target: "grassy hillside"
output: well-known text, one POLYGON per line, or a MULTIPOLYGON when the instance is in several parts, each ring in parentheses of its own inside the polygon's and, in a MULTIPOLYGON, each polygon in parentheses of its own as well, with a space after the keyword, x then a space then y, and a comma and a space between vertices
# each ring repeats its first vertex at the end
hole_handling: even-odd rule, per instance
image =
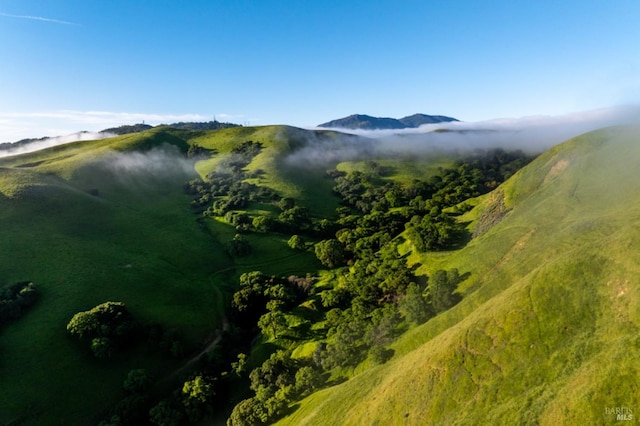
POLYGON ((263 144, 263 150, 248 166, 249 171, 263 170, 254 183, 274 188, 280 195, 295 197, 317 217, 333 214, 339 200, 331 194, 332 181, 324 178, 324 171, 335 164, 323 162, 303 164, 290 160, 290 155, 312 143, 336 146, 341 136, 334 132, 313 132, 282 126, 235 128, 218 131, 188 131, 163 128, 96 141, 72 143, 24 155, 0 158, 0 286, 30 279, 40 291, 40 301, 20 319, 0 328, 0 424, 87 424, 98 419, 123 397, 122 383, 130 369, 145 368, 157 381, 169 376, 191 355, 202 348, 221 325, 228 299, 240 273, 258 269, 271 274, 302 274, 318 269, 316 257, 310 252, 293 253, 287 246, 287 235, 253 233, 246 236, 254 250, 250 256, 234 259, 227 254, 226 245, 237 231, 229 224, 213 218, 198 218, 189 205, 193 198, 183 192, 184 182, 212 171, 232 148, 249 139, 263 144), (97 361, 85 347, 70 337, 64 328, 72 316, 106 301, 123 301, 141 326, 159 324, 163 330, 174 330, 184 346, 184 355, 174 359, 144 342, 109 360, 97 361), (205 148, 205 158, 188 159, 185 152, 193 145, 205 148))
POLYGON ((388 363, 365 371, 345 383, 317 392, 304 400, 280 424, 294 425, 347 424, 576 424, 610 424, 616 420, 607 409, 627 406, 636 412, 640 404, 640 391, 637 379, 640 374, 640 288, 636 285, 639 268, 634 249, 640 242, 640 185, 634 176, 640 154, 637 129, 612 128, 594 132, 569 141, 545 153, 484 199, 467 217, 478 221, 494 214, 494 224, 459 251, 410 256, 411 262, 420 264, 419 272, 427 273, 440 268, 456 268, 470 276, 459 286, 464 300, 450 310, 407 332, 393 346, 397 355, 388 363), (509 211, 502 219, 496 211, 509 211))
POLYGON ((107 140, 70 144, 31 154, 2 159, 0 183, 0 219, 2 226, 0 245, 0 283, 7 284, 23 280, 34 280, 41 294, 39 302, 24 317, 0 329, 0 378, 0 424, 24 419, 27 423, 50 424, 84 423, 118 399, 126 372, 144 363, 159 375, 177 361, 138 349, 105 362, 97 362, 66 334, 65 326, 73 314, 109 300, 124 301, 135 318, 144 324, 155 323, 179 330, 188 348, 197 347, 208 332, 219 326, 223 307, 220 285, 212 274, 232 264, 222 246, 202 231, 189 211, 189 197, 182 192, 182 183, 196 174, 179 155, 188 145, 178 137, 162 131, 153 131, 144 135, 125 136, 107 140))
MULTIPOLYGON (((284 126, 195 131, 160 128, 104 140, 74 143, 0 160, 0 286, 30 279, 39 289, 40 299, 22 318, 0 328, 0 424, 88 424, 110 417, 109 410, 126 396, 121 386, 130 369, 144 368, 161 384, 151 391, 155 403, 162 397, 160 388, 179 382, 204 348, 221 336, 216 330, 226 326, 225 309, 242 273, 257 270, 278 276, 316 274, 322 268, 312 250, 293 251, 287 244, 296 227, 263 231, 254 225, 233 227, 234 215, 279 217, 279 197, 292 197, 297 205, 307 208, 315 225, 323 218, 335 218, 340 199, 331 193, 335 180, 326 177, 326 170, 375 172, 376 181, 409 184, 416 178, 428 179, 456 160, 442 153, 428 158, 376 157, 371 140, 328 131, 311 131, 284 126), (86 346, 69 336, 64 327, 73 315, 107 301, 123 301, 143 330, 154 324, 178 338, 184 350, 176 357, 158 349, 159 336, 141 333, 138 343, 107 360, 96 360, 86 346), (262 144, 234 178, 273 190, 277 197, 252 200, 221 213, 206 208, 215 200, 232 198, 227 194, 214 195, 198 212, 191 207, 195 196, 185 194, 184 183, 228 166, 236 148, 251 140, 262 144), (249 254, 229 256, 228 245, 239 231, 252 249, 249 254)), ((450 310, 405 333, 391 346, 396 356, 386 364, 373 367, 367 360, 357 368, 353 380, 315 393, 297 404, 283 424, 568 423, 576 412, 598 423, 607 407, 635 407, 639 390, 631 378, 638 374, 639 293, 633 282, 637 267, 630 253, 640 237, 634 226, 640 214, 640 187, 634 180, 634 159, 640 158, 633 131, 612 129, 586 135, 550 150, 493 192, 468 202, 476 207, 460 217, 476 235, 464 249, 417 254, 408 241, 401 246, 419 275, 456 267, 465 278, 459 288, 464 300, 450 310)), ((281 343, 309 356, 318 342, 290 340, 272 341, 247 330, 246 342, 254 341, 249 364, 255 366, 281 343)), ((286 317, 290 326, 312 316, 311 330, 322 326, 319 295, 286 317)), ((322 238, 308 228, 307 244, 322 238)), ((247 392, 237 387, 238 398, 247 392)))
POLYGON ((264 148, 248 167, 249 172, 264 171, 260 178, 254 179, 254 183, 274 189, 283 196, 297 199, 317 216, 332 215, 338 204, 337 198, 331 196, 332 181, 323 178, 325 170, 334 166, 331 161, 306 162, 296 160, 294 154, 306 147, 313 145, 326 146, 328 150, 339 150, 341 138, 348 137, 339 133, 327 131, 309 131, 287 126, 265 126, 261 127, 240 127, 205 133, 201 136, 191 139, 190 143, 212 150, 217 154, 209 160, 199 162, 195 168, 203 178, 216 167, 233 148, 243 141, 261 142, 264 148))

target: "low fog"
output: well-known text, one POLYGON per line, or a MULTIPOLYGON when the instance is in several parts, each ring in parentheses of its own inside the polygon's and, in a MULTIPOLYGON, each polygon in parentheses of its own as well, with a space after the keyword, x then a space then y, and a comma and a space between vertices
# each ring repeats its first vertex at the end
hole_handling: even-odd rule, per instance
POLYGON ((177 147, 167 144, 163 144, 148 151, 142 152, 137 151, 133 152, 112 152, 105 156, 100 162, 101 165, 109 170, 120 179, 137 179, 147 177, 158 178, 162 177, 187 176, 195 174, 194 167, 195 160, 187 158, 177 147))
POLYGON ((4 157, 29 153, 56 146, 74 142, 96 140, 103 139, 116 136, 112 134, 99 132, 79 132, 70 135, 39 139, 25 142, 19 142, 12 144, 1 144, 4 146, 0 150, 0 158, 4 157))
POLYGON ((289 164, 326 164, 339 160, 353 160, 368 157, 372 155, 407 156, 443 152, 461 152, 477 149, 501 148, 511 150, 518 149, 531 154, 540 153, 566 140, 590 131, 609 126, 619 125, 640 124, 640 107, 618 107, 558 116, 538 116, 498 119, 479 122, 455 122, 428 124, 415 129, 389 130, 360 130, 332 129, 352 135, 335 142, 318 138, 288 157, 289 164))
MULTIPOLYGON (((324 165, 343 161, 388 155, 408 156, 442 152, 459 152, 468 150, 493 148, 518 149, 534 154, 539 153, 561 142, 589 131, 613 125, 640 124, 640 106, 624 106, 558 116, 534 116, 519 118, 507 118, 476 122, 455 122, 428 124, 417 128, 397 130, 363 130, 333 129, 343 134, 339 137, 324 137, 320 133, 285 159, 289 164, 302 166, 307 165, 324 165)), ((0 158, 32 152, 66 143, 102 139, 114 136, 106 133, 81 132, 69 135, 13 144, 4 144, 0 150, 0 158)), ((137 158, 134 153, 122 158, 114 158, 113 166, 127 172, 145 170, 153 173, 170 170, 169 163, 174 163, 177 157, 164 152, 162 157, 157 153, 139 154, 146 156, 137 158), (165 157, 172 161, 163 161, 165 157)), ((184 171, 183 167, 193 167, 178 161, 177 167, 184 171)))

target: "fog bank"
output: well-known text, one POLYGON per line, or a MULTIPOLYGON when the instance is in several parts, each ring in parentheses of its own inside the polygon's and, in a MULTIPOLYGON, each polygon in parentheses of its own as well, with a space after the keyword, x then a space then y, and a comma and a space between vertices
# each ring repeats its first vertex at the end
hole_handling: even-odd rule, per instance
MULTIPOLYGON (((506 118, 477 122, 452 122, 427 124, 415 129, 387 130, 361 130, 331 129, 348 134, 338 141, 313 140, 306 146, 290 155, 288 161, 292 164, 327 164, 331 162, 353 160, 370 156, 401 155, 407 156, 443 152, 461 152, 479 149, 501 148, 509 150, 518 149, 531 154, 540 153, 564 141, 587 132, 609 126, 640 124, 640 106, 627 106, 597 110, 558 116, 534 116, 518 118, 506 118)), ((327 130, 322 127, 315 130, 327 130)))
POLYGON ((98 140, 116 136, 112 134, 99 132, 78 132, 70 135, 46 138, 25 142, 20 142, 12 144, 5 144, 6 148, 0 149, 0 158, 10 156, 23 154, 33 152, 52 147, 69 143, 83 141, 98 140))

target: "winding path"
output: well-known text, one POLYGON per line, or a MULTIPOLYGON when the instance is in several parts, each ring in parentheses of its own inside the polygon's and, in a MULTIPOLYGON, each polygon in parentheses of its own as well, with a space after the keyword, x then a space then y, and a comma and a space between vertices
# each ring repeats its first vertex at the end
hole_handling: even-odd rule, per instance
POLYGON ((223 318, 223 325, 222 330, 217 333, 217 335, 205 348, 189 359, 180 367, 171 374, 166 380, 169 380, 174 378, 186 370, 196 362, 204 355, 214 348, 220 342, 222 338, 222 334, 229 329, 229 324, 228 320, 225 315, 223 318))

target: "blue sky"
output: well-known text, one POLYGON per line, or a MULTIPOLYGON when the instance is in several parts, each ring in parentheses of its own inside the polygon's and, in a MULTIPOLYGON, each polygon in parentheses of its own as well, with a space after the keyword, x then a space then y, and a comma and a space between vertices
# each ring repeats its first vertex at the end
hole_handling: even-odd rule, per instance
POLYGON ((447 115, 468 121, 537 115, 560 115, 640 101, 640 2, 634 0, 494 1, 274 1, 152 1, 0 0, 0 142, 142 122, 153 123, 216 119, 249 125, 280 124, 310 126, 354 113, 400 118, 417 112, 447 115))

